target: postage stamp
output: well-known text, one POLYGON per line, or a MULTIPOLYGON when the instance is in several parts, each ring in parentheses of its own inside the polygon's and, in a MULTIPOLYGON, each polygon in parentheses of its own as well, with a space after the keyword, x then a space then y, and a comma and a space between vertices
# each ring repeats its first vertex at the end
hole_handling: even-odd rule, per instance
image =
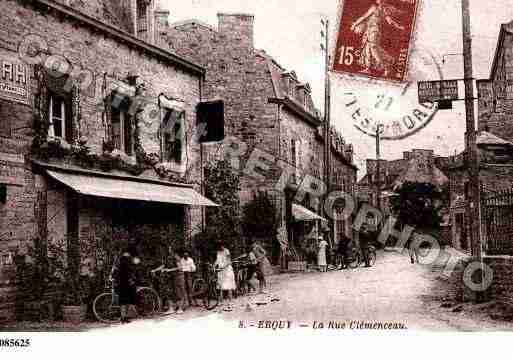
POLYGON ((347 73, 385 80, 402 82, 406 78, 408 63, 410 43, 415 24, 417 9, 417 0, 367 0, 363 1, 350 1, 344 2, 340 19, 337 42, 333 66, 334 71, 347 73))

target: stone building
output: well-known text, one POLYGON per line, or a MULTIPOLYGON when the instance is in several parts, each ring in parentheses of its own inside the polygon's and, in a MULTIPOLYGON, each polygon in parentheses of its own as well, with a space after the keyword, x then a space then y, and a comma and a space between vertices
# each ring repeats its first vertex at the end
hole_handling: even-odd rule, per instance
MULTIPOLYGON (((513 78, 512 56, 513 52, 513 23, 501 24, 498 41, 489 78, 477 81, 478 101, 478 133, 477 140, 479 163, 479 178, 481 189, 482 234, 485 251, 496 252, 502 250, 489 247, 487 241, 493 240, 487 232, 486 215, 487 205, 482 201, 512 189, 513 185, 513 87, 509 84, 513 78)), ((450 179, 451 209, 451 218, 453 225, 453 234, 452 239, 454 247, 471 254, 470 229, 467 204, 471 200, 468 188, 469 184, 468 167, 465 150, 462 153, 450 159, 450 166, 447 172, 450 179)), ((505 235, 508 235, 508 224, 503 222, 505 235)))
MULTIPOLYGON (((207 101, 223 101, 225 110, 224 131, 226 138, 242 142, 244 161, 256 154, 267 159, 263 176, 253 176, 243 172, 240 196, 241 204, 247 203, 257 191, 264 191, 274 198, 279 209, 281 226, 279 233, 281 244, 288 243, 289 247, 305 247, 305 238, 317 237, 317 226, 312 226, 312 221, 319 220, 321 212, 319 196, 311 187, 317 185, 320 190, 324 171, 324 154, 323 123, 313 103, 309 84, 301 82, 295 72, 286 70, 274 59, 265 52, 254 48, 254 16, 246 14, 218 14, 218 26, 214 27, 196 20, 191 20, 172 24, 167 32, 167 42, 173 51, 202 65, 206 68, 203 96, 207 101), (295 196, 299 186, 306 188, 307 195, 295 196)), ((344 142, 340 135, 335 135, 332 142, 333 164, 332 177, 337 186, 352 192, 356 177, 357 168, 353 164, 352 146, 344 142)), ((205 146, 207 152, 212 156, 222 144, 212 143, 205 146)), ((279 252, 278 241, 274 241, 274 253, 279 252)), ((240 170, 244 168, 243 160, 240 170)))
MULTIPOLYGON (((0 22, 0 319, 12 318, 16 291, 12 277, 14 257, 24 256, 37 238, 43 241, 43 249, 52 246, 65 250, 69 269, 82 274, 93 274, 100 265, 107 266, 101 250, 82 253, 83 244, 98 243, 99 237, 118 230, 131 237, 148 227, 175 241, 173 245, 184 245, 192 233, 201 229, 203 215, 202 206, 215 205, 201 195, 202 176, 199 145, 193 140, 197 106, 201 100, 201 89, 205 68, 156 45, 160 26, 165 24, 166 11, 155 11, 155 2, 148 0, 113 1, 107 0, 96 1, 7 0, 2 2, 0 22)), ((141 235, 134 244, 148 263, 159 253, 156 248, 149 249, 141 235)))
POLYGON ((380 160, 379 180, 377 170, 377 160, 367 159, 366 163, 367 169, 366 175, 358 182, 358 193, 361 198, 366 200, 374 206, 378 208, 378 203, 376 195, 376 189, 379 182, 381 207, 385 215, 391 214, 390 203, 390 199, 396 187, 405 182, 433 183, 438 186, 443 186, 448 180, 443 171, 444 171, 447 165, 447 161, 445 157, 435 156, 433 150, 419 149, 414 149, 410 151, 403 152, 403 158, 395 160, 380 160))

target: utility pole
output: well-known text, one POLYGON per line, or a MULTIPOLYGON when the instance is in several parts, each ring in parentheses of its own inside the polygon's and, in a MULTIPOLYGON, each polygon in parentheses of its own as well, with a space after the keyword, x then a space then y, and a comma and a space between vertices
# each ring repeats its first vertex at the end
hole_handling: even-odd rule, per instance
POLYGON ((321 44, 321 49, 324 49, 325 59, 325 88, 324 93, 325 97, 324 112, 324 138, 325 142, 324 149, 324 164, 325 168, 324 175, 324 179, 326 187, 326 193, 329 194, 331 187, 331 133, 330 129, 331 125, 330 112, 330 103, 331 99, 330 92, 330 83, 329 68, 330 64, 329 45, 329 20, 326 19, 321 20, 323 27, 321 34, 324 39, 324 44, 321 44))
MULTIPOLYGON (((324 93, 325 97, 324 110, 324 169, 324 181, 326 189, 322 203, 323 203, 324 211, 320 211, 325 213, 328 220, 328 227, 331 234, 331 239, 336 240, 335 237, 333 222, 332 213, 326 214, 325 211, 326 206, 325 205, 328 199, 331 188, 331 135, 330 104, 331 98, 330 94, 331 90, 329 69, 330 65, 329 40, 329 20, 326 18, 320 20, 323 27, 321 31, 321 37, 323 37, 324 41, 321 45, 321 49, 325 56, 325 86, 324 93)), ((331 240, 327 241, 331 243, 331 240)))
POLYGON ((376 158, 377 162, 376 167, 376 205, 378 210, 381 210, 381 190, 380 181, 381 168, 380 160, 381 162, 380 155, 380 136, 382 125, 378 124, 376 128, 376 158))
POLYGON ((465 96, 466 126, 465 141, 467 157, 467 164, 469 175, 469 189, 470 199, 467 203, 468 220, 470 221, 470 236, 473 255, 482 261, 482 248, 480 223, 480 196, 479 173, 479 161, 477 147, 477 138, 475 124, 474 97, 472 50, 472 43, 470 23, 470 17, 469 0, 462 0, 462 22, 464 73, 465 96))

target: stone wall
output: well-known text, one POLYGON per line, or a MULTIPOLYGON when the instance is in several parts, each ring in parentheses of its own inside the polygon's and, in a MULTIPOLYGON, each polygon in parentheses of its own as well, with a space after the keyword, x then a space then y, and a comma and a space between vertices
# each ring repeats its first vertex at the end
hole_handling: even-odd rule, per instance
MULTIPOLYGON (((86 137, 93 153, 100 154, 105 137, 103 118, 103 100, 106 94, 104 89, 114 82, 125 78, 129 74, 139 75, 139 81, 146 85, 146 96, 155 107, 159 93, 182 101, 186 113, 187 163, 188 172, 174 174, 191 183, 197 191, 201 191, 201 179, 199 146, 192 138, 196 121, 196 107, 200 98, 200 75, 191 71, 129 41, 121 43, 113 35, 101 32, 93 26, 76 21, 73 16, 62 16, 59 12, 36 6, 38 1, 30 2, 14 0, 5 0, 2 4, 2 13, 0 23, 0 53, 17 58, 18 45, 30 34, 38 34, 49 47, 43 58, 53 55, 63 56, 73 69, 79 71, 90 71, 95 76, 92 85, 80 93, 81 118, 78 135, 86 137)), ((30 105, 0 100, 0 119, 2 123, 0 134, 0 177, 8 175, 11 183, 7 184, 7 204, 0 204, 0 258, 16 252, 24 254, 32 238, 41 230, 35 214, 37 207, 47 202, 38 200, 38 195, 45 193, 48 205, 42 213, 46 219, 50 238, 60 239, 67 233, 65 210, 66 199, 63 189, 56 184, 40 178, 38 189, 28 154, 31 142, 31 126, 34 112, 33 95, 37 90, 37 83, 31 74, 30 105)), ((201 222, 201 208, 188 209, 186 227, 197 230, 201 222)), ((141 132, 142 141, 157 141, 158 118, 153 118, 149 126, 154 132, 141 132)), ((160 177, 151 169, 143 174, 154 178, 160 177)), ((0 278, 7 267, 0 263, 0 278)), ((88 216, 84 215, 82 219, 87 223, 88 216)), ((88 2, 90 7, 96 2, 88 2)))

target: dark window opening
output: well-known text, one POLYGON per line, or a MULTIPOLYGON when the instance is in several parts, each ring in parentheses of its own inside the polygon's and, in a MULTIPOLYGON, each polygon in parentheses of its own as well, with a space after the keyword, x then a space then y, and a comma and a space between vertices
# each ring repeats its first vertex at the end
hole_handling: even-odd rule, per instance
POLYGON ((213 142, 218 142, 223 140, 225 136, 224 111, 224 101, 214 101, 212 102, 203 102, 197 105, 197 123, 200 133, 200 137, 199 139, 200 143, 213 142))

